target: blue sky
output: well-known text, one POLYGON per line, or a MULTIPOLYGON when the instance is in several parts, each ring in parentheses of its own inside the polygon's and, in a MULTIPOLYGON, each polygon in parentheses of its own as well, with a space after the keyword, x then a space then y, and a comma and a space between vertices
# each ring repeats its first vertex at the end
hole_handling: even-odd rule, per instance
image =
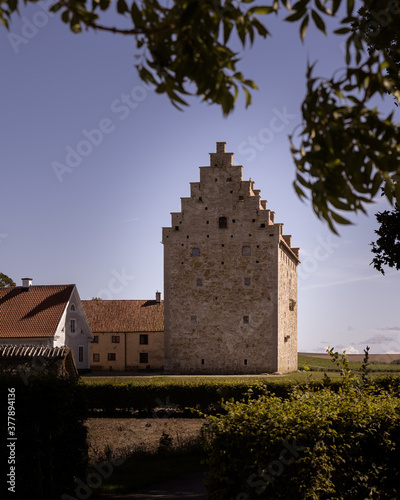
POLYGON ((316 74, 328 76, 343 63, 342 38, 328 37, 311 30, 304 45, 300 43, 296 27, 271 19, 267 22, 274 36, 245 51, 240 69, 260 87, 253 95, 253 105, 245 110, 243 98, 239 100, 236 111, 226 118, 217 107, 192 99, 184 112, 177 111, 164 96, 159 96, 141 82, 135 71, 135 44, 130 38, 101 33, 71 34, 55 14, 52 18, 45 12, 46 1, 21 9, 21 18, 14 17, 10 32, 1 30, 0 57, 2 62, 1 95, 1 187, 3 206, 0 216, 0 271, 10 276, 19 284, 22 277, 32 277, 35 284, 76 283, 82 300, 97 296, 116 299, 153 298, 157 289, 163 291, 163 252, 160 228, 170 225, 170 212, 180 211, 180 197, 189 196, 189 183, 199 180, 198 166, 209 164, 209 153, 214 151, 216 141, 227 141, 227 151, 235 152, 235 164, 243 164, 245 179, 251 177, 271 210, 276 212, 275 221, 284 223, 284 233, 292 235, 293 246, 300 246, 302 263, 299 269, 299 351, 324 351, 328 345, 360 353, 368 343, 372 352, 400 352, 400 322, 398 304, 400 274, 390 270, 384 278, 369 265, 372 258, 369 243, 374 240, 375 212, 387 208, 381 199, 371 208, 369 217, 362 215, 352 218, 356 225, 340 229, 341 237, 336 237, 316 217, 307 203, 301 203, 293 191, 294 166, 290 156, 288 137, 300 122, 300 107, 305 91, 306 60, 318 60, 316 74), (88 136, 93 144, 88 148, 88 136))

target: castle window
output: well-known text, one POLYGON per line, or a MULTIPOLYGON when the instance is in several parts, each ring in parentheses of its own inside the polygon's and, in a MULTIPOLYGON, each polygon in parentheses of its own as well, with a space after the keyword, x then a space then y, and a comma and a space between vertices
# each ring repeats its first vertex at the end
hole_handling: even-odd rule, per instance
POLYGON ((295 309, 296 301, 293 299, 289 299, 289 309, 290 311, 294 311, 295 309))
POLYGON ((194 256, 200 256, 200 252, 199 248, 192 248, 192 250, 191 255, 194 256))
POLYGON ((251 278, 249 277, 245 277, 244 280, 244 285, 246 286, 250 286, 251 282, 251 278))
POLYGON ((201 364, 204 365, 205 361, 204 359, 201 359, 201 364))
POLYGON ((265 223, 261 223, 260 226, 261 228, 265 228, 266 227, 265 223))
POLYGON ((220 217, 219 220, 219 228, 227 228, 227 218, 225 217, 220 217))
POLYGON ((206 224, 209 224, 209 221, 206 221, 206 224))
POLYGON ((100 362, 100 354, 98 354, 94 353, 93 356, 93 362, 100 362))
POLYGON ((232 180, 232 178, 227 178, 226 180, 227 182, 231 182, 232 180))
POLYGON ((232 223, 235 223, 235 219, 232 219, 232 223))
POLYGON ((108 361, 115 361, 116 359, 116 353, 108 353, 108 361))
POLYGON ((139 341, 140 344, 143 345, 147 345, 148 343, 148 334, 140 334, 139 341))
MULTIPOLYGON (((215 182, 219 181, 217 180, 219 179, 215 178, 215 182)), ((217 166, 216 164, 215 166, 217 166)))
POLYGON ((270 237, 273 237, 275 235, 273 234, 269 234, 270 237))
POLYGON ((203 286, 203 280, 199 278, 196 280, 196 285, 199 287, 203 286))
POLYGON ((75 306, 76 305, 72 304, 70 309, 72 310, 70 311, 75 311, 76 309, 75 310, 75 306))
POLYGON ((99 336, 95 335, 93 339, 92 343, 99 343, 99 336))
POLYGON ((244 201, 244 196, 239 196, 239 201, 244 201))
POLYGON ((245 315, 247 316, 243 316, 243 323, 245 324, 249 324, 249 316, 245 315))
POLYGON ((140 363, 148 363, 148 353, 139 353, 140 355, 140 363))
POLYGON ((193 324, 197 324, 197 316, 193 315, 190 317, 190 322, 193 324))
POLYGON ((253 224, 256 220, 254 219, 252 219, 253 224))
POLYGON ((83 354, 84 348, 83 346, 79 346, 78 351, 78 360, 79 362, 83 362, 83 354))
POLYGON ((247 256, 251 255, 251 250, 250 246, 243 246, 242 249, 242 254, 243 256, 247 256))
POLYGON ((200 197, 198 198, 200 202, 202 201, 202 197, 200 197))
POLYGON ((120 336, 112 336, 112 343, 120 343, 120 336))
POLYGON ((247 359, 244 359, 244 365, 247 365, 247 359))

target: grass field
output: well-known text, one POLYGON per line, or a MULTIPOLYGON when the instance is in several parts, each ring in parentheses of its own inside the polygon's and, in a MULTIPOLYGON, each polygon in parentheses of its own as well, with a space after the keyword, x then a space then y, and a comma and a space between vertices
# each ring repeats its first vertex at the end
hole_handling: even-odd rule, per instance
MULTIPOLYGON (((183 376, 175 375, 162 375, 158 374, 152 375, 111 375, 97 376, 85 375, 80 378, 83 384, 101 384, 105 383, 120 384, 130 383, 136 385, 162 385, 168 383, 189 384, 194 384, 212 380, 216 380, 219 382, 237 381, 274 380, 291 380, 304 381, 308 379, 311 374, 313 380, 321 380, 325 371, 332 378, 340 377, 340 371, 336 364, 328 357, 319 357, 303 355, 298 355, 298 365, 299 371, 281 375, 261 374, 263 375, 232 375, 228 376, 214 375, 187 375, 183 376), (309 369, 309 371, 304 371, 305 364, 309 369)), ((400 373, 400 364, 382 363, 373 362, 368 365, 368 370, 374 375, 393 374, 400 373)), ((357 372, 363 363, 349 361, 349 367, 352 371, 357 372)))

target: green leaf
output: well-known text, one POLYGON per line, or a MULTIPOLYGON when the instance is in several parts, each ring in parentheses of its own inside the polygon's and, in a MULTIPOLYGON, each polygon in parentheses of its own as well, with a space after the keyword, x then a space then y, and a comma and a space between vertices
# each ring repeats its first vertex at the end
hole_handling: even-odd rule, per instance
POLYGON ((302 18, 306 13, 306 9, 303 8, 294 12, 294 13, 288 16, 283 21, 294 22, 302 18))
POLYGON ((144 23, 143 17, 143 13, 140 10, 136 4, 136 2, 133 2, 130 13, 133 22, 135 27, 138 28, 143 27, 144 23))
POLYGON ((129 10, 128 7, 128 6, 125 0, 118 0, 117 3, 117 12, 121 14, 123 14, 129 10))
POLYGON ((304 18, 301 24, 300 29, 300 36, 302 41, 304 41, 305 37, 309 22, 309 15, 307 14, 304 18))
POLYGON ((311 13, 315 24, 320 31, 322 31, 326 36, 326 27, 324 22, 318 13, 314 10, 313 9, 311 13))
POLYGON ((333 33, 341 35, 342 34, 346 34, 352 31, 351 28, 347 27, 343 27, 345 28, 341 28, 336 30, 335 29, 333 33))
POLYGON ((347 0, 347 15, 351 17, 354 9, 354 0, 347 0))
POLYGON ((275 10, 272 6, 259 7, 261 6, 255 7, 253 7, 247 11, 253 14, 264 15, 269 14, 276 11, 275 10))
POLYGON ((66 10, 62 13, 61 18, 64 23, 68 23, 69 22, 69 18, 70 14, 68 10, 66 10))

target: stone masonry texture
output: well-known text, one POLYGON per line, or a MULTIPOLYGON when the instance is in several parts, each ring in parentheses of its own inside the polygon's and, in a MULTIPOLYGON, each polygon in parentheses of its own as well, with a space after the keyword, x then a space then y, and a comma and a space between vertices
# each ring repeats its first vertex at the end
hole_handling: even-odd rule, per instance
POLYGON ((297 369, 297 270, 299 262, 299 248, 291 248, 291 236, 281 234, 283 224, 275 223, 275 214, 267 208, 267 202, 262 199, 252 180, 243 180, 243 166, 233 165, 233 153, 226 152, 226 143, 218 141, 216 153, 210 153, 210 166, 200 167, 200 182, 191 183, 190 197, 181 198, 181 212, 173 213, 171 227, 163 228, 164 260, 164 368, 166 372, 185 374, 250 374, 293 371, 297 369))

